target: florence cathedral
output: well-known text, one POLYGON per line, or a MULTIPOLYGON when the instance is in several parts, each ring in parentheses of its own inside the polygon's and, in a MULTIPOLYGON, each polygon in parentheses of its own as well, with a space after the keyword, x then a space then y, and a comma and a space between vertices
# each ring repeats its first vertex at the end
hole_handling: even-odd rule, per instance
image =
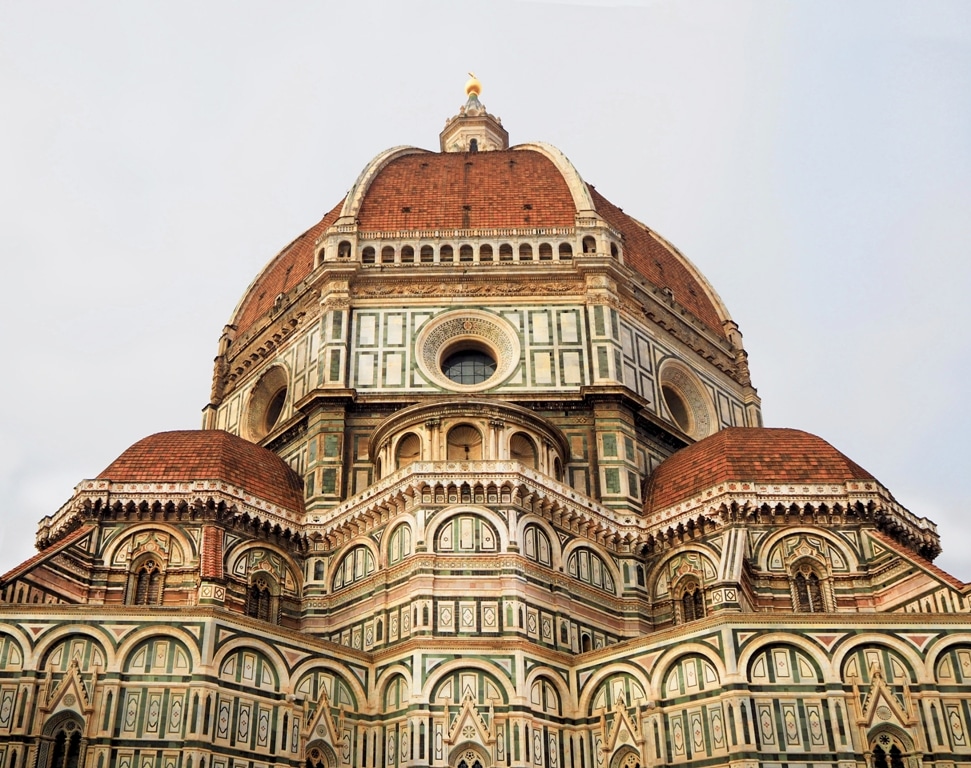
POLYGON ((444 123, 438 152, 401 145, 369 161, 344 198, 269 261, 246 290, 221 333, 201 430, 152 434, 128 448, 38 525, 36 555, 0 577, 0 768, 644 768, 651 766, 766 768, 908 768, 971 765, 971 588, 931 564, 941 547, 934 523, 909 511, 872 475, 818 436, 763 426, 741 333, 711 284, 672 244, 586 184, 564 153, 544 143, 511 145, 501 121, 486 110, 473 77, 459 112, 444 123))

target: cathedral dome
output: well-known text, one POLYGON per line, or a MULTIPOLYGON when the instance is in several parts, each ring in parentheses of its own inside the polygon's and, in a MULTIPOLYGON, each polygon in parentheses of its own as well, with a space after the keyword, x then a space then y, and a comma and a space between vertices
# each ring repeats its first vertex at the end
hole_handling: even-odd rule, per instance
POLYGON ((187 430, 156 433, 136 442, 99 474, 97 479, 115 482, 178 482, 204 480, 216 480, 237 486, 262 499, 289 510, 303 512, 303 481, 282 459, 271 451, 222 430, 187 430))
POLYGON ((807 483, 844 483, 848 481, 875 481, 872 475, 821 438, 800 430, 785 428, 758 428, 735 427, 724 429, 676 453, 662 463, 649 479, 645 493, 645 513, 667 508, 691 498, 703 490, 730 481, 756 483, 802 484, 807 483))
MULTIPOLYGON (((366 264, 402 263, 399 255, 386 263, 379 251, 369 258, 364 240, 467 241, 508 240, 518 249, 517 239, 527 236, 556 240, 553 250, 567 243, 582 255, 599 253, 619 260, 631 270, 633 280, 694 322, 698 327, 724 342, 731 318, 715 291, 694 265, 664 239, 585 183, 567 157, 550 145, 535 143, 484 151, 445 151, 437 153, 412 147, 397 147, 379 154, 364 169, 347 197, 270 261, 246 291, 230 322, 238 339, 262 328, 263 322, 303 292, 297 289, 328 258, 323 240, 339 231, 354 233, 347 241, 348 250, 339 255, 366 264), (584 230, 596 224, 604 236, 584 237, 584 230)), ((457 255, 451 267, 457 272, 468 268, 457 255)), ((418 253, 411 264, 424 268, 418 253)), ((542 262, 547 256, 537 253, 532 257, 542 262)), ((475 268, 488 267, 476 258, 475 268)), ((552 253, 548 261, 559 261, 552 253)))

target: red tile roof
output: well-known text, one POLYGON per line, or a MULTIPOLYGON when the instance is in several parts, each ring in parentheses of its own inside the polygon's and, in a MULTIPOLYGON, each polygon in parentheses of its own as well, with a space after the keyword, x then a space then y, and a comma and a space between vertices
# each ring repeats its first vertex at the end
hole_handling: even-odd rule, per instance
POLYGON ((590 190, 598 213, 612 226, 624 235, 624 257, 626 264, 658 288, 669 288, 677 301, 718 335, 724 338, 725 332, 722 319, 704 288, 685 265, 681 258, 659 240, 639 222, 628 215, 601 195, 591 186, 590 190))
POLYGON ((567 183, 552 161, 539 152, 506 150, 475 153, 423 153, 402 156, 387 164, 376 176, 367 191, 358 216, 361 230, 410 229, 457 229, 511 227, 574 227, 576 209, 567 183))
POLYGON ((7 584, 12 580, 22 576, 42 562, 64 550, 94 528, 95 524, 89 523, 81 526, 54 543, 13 568, 0 577, 0 584, 7 584))
POLYGON ((734 481, 789 484, 812 483, 841 483, 852 480, 875 480, 872 475, 819 437, 799 430, 778 428, 746 428, 734 427, 725 429, 677 452, 661 464, 650 477, 645 497, 645 513, 660 510, 689 499, 703 490, 723 482, 734 481))
POLYGON ((279 253, 270 263, 249 289, 235 315, 234 320, 238 334, 242 335, 252 327, 256 321, 272 308, 278 295, 289 291, 312 272, 314 267, 314 246, 318 237, 336 221, 343 205, 343 199, 315 225, 298 237, 279 253))
POLYGON ((135 443, 98 475, 98 479, 106 479, 115 482, 136 482, 218 480, 237 486, 258 497, 292 511, 303 512, 304 506, 302 478, 276 454, 244 439, 221 430, 166 431, 150 436, 135 443))
MULTIPOLYGON (((535 150, 522 149, 473 153, 417 153, 397 157, 380 170, 370 183, 358 212, 358 224, 361 231, 495 228, 574 227, 576 208, 566 181, 550 158, 535 150)), ((655 286, 671 289, 676 300, 720 337, 725 335, 722 320, 711 298, 680 257, 634 219, 590 187, 597 212, 623 235, 626 262, 655 286)), ((318 237, 337 220, 343 201, 314 226, 286 247, 264 270, 249 289, 233 319, 239 336, 245 333, 272 308, 277 296, 293 288, 313 270, 314 244, 318 237)))

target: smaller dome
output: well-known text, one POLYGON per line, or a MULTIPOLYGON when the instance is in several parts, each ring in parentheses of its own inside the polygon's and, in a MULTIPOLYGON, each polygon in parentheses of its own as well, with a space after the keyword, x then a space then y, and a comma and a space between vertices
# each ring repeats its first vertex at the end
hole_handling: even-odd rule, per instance
POLYGON ((645 494, 645 513, 664 509, 691 498, 705 489, 728 481, 763 483, 795 484, 812 483, 842 483, 854 480, 876 480, 871 474, 819 437, 796 429, 732 427, 724 429, 679 451, 663 462, 650 477, 645 494))
POLYGON ((292 511, 304 512, 303 482, 297 473, 273 452, 223 430, 188 430, 157 433, 136 442, 99 474, 97 478, 117 482, 179 482, 205 480, 217 480, 239 487, 262 499, 292 511))

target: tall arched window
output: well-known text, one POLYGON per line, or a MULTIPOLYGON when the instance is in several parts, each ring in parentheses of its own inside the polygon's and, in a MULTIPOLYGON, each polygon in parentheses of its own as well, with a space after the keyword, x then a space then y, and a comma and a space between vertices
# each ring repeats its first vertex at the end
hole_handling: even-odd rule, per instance
POLYGON ((332 588, 336 591, 368 576, 375 570, 375 562, 373 553, 366 546, 360 545, 349 551, 340 562, 336 569, 332 588))
POLYGON ((705 617, 705 606, 703 590, 697 581, 689 581, 683 588, 680 602, 681 606, 681 616, 683 622, 689 622, 705 617))
POLYGON ((804 562, 795 569, 792 580, 792 587, 795 611, 805 613, 820 613, 826 611, 823 583, 815 569, 808 563, 804 562))
POLYGON ((137 564, 132 572, 129 584, 128 604, 135 605, 159 605, 162 589, 162 575, 159 561, 152 556, 137 564))
POLYGON ((552 566, 552 549, 550 540, 545 531, 535 524, 531 524, 525 527, 523 538, 523 550, 526 557, 531 560, 547 566, 552 566))
POLYGON ((411 554, 412 550, 412 537, 410 527, 406 524, 401 524, 395 528, 390 537, 388 547, 388 564, 395 564, 411 554))
POLYGON ((269 579, 262 574, 255 577, 249 589, 246 612, 248 616, 264 621, 276 621, 273 609, 273 595, 269 579))
POLYGON ((63 713, 49 722, 45 729, 45 736, 41 742, 37 765, 46 768, 79 768, 80 759, 83 724, 77 716, 72 713, 63 713))
POLYGON ((586 548, 581 548, 574 551, 567 560, 567 571, 569 575, 581 581, 611 594, 615 593, 614 581, 606 565, 599 555, 586 548))

